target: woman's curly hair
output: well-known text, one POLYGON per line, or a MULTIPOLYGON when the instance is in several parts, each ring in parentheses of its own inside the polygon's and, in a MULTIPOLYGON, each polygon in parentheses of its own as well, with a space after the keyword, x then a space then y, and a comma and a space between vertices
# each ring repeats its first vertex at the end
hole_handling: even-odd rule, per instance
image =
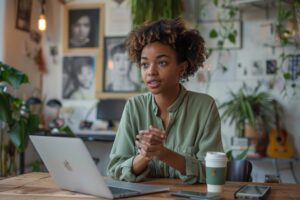
POLYGON ((180 63, 186 61, 188 65, 185 72, 181 77, 181 81, 185 81, 199 69, 199 67, 203 67, 203 63, 206 59, 204 41, 198 30, 192 29, 188 30, 185 26, 183 21, 180 17, 175 19, 165 20, 166 19, 159 20, 150 24, 143 25, 130 33, 127 39, 126 43, 128 51, 129 57, 134 63, 140 64, 142 50, 147 44, 155 42, 160 42, 164 44, 170 45, 176 52, 177 56, 177 62, 180 63))

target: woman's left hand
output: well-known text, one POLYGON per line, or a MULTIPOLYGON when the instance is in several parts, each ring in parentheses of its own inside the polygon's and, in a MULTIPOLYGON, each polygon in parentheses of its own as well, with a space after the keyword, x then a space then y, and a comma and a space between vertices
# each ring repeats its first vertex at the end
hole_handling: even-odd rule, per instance
POLYGON ((166 137, 165 131, 149 126, 151 127, 147 130, 143 130, 138 133, 140 134, 136 136, 137 140, 136 139, 136 144, 139 148, 139 153, 143 156, 149 159, 161 160, 160 159, 166 154, 167 150, 164 146, 164 141, 166 137))

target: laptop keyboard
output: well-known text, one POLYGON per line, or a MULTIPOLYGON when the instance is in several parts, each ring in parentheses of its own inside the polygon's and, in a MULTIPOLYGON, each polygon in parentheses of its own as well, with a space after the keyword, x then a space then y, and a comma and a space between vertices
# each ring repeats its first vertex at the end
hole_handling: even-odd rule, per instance
POLYGON ((114 197, 125 197, 139 194, 140 192, 133 190, 121 188, 116 187, 108 186, 114 197))

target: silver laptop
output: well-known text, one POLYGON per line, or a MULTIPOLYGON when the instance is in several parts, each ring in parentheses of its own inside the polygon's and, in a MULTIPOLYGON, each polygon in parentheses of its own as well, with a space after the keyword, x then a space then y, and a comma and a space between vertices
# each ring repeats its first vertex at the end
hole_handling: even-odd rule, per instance
POLYGON ((113 180, 104 180, 88 151, 83 141, 79 138, 56 137, 52 136, 29 136, 33 144, 47 168, 50 174, 54 179, 57 185, 62 189, 103 197, 111 199, 133 196, 166 191, 170 191, 168 187, 138 183, 131 183, 113 180))

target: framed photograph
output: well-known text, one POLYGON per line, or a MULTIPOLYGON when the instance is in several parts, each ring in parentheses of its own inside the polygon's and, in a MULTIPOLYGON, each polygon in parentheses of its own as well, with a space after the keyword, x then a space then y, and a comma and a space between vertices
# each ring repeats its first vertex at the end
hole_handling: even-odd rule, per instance
POLYGON ((106 96, 113 97, 128 97, 141 92, 145 91, 142 80, 141 81, 140 71, 138 67, 130 61, 128 57, 128 53, 126 49, 125 41, 126 37, 105 37, 104 46, 104 60, 102 74, 102 80, 99 80, 100 86, 99 90, 101 93, 100 97, 106 96))
POLYGON ((78 100, 82 100, 95 99, 95 56, 65 56, 63 59, 63 66, 62 95, 63 99, 78 100))
POLYGON ((104 26, 104 4, 71 4, 65 6, 64 21, 64 49, 67 53, 67 51, 78 51, 76 52, 90 51, 102 49, 103 42, 104 26))
POLYGON ((268 75, 272 75, 276 74, 277 68, 277 60, 273 59, 269 59, 267 60, 266 61, 266 74, 268 75))
POLYGON ((33 0, 18 0, 17 3, 17 7, 16 24, 16 28, 23 31, 30 32, 31 15, 32 1, 33 0))

